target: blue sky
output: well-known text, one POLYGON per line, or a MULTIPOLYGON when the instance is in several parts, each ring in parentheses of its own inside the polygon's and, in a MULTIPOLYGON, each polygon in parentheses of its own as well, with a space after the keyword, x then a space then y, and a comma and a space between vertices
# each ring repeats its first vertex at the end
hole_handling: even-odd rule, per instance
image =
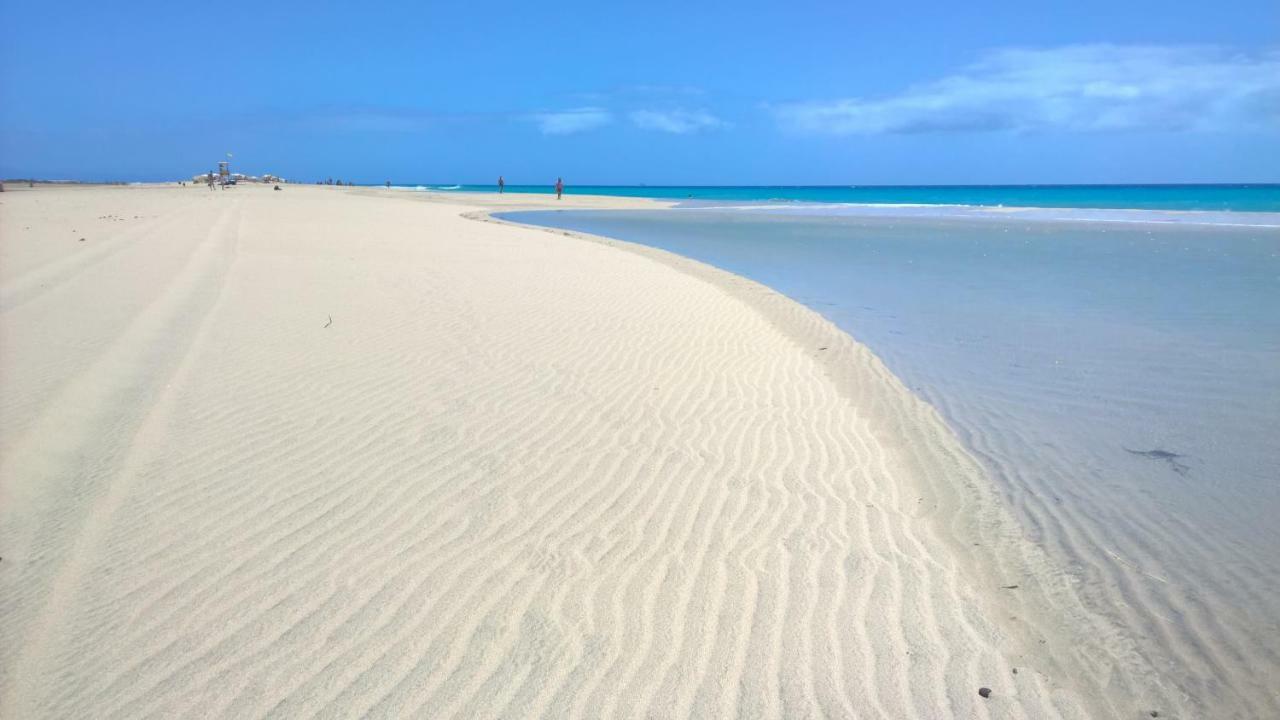
POLYGON ((512 183, 546 183, 559 175, 576 184, 812 184, 1206 182, 1280 182, 1280 6, 1275 0, 1208 2, 1085 0, 1069 3, 986 2, 556 3, 143 2, 46 3, 0 0, 0 175, 137 180, 176 178, 207 170, 230 150, 239 169, 309 180, 331 176, 366 182, 492 182, 500 172, 512 183))

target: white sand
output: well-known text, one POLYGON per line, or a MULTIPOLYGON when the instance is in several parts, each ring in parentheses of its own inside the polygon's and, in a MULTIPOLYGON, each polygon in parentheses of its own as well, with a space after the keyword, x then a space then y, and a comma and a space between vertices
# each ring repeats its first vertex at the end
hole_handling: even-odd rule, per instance
MULTIPOLYGON (((499 199, 288 185, 282 193, 265 188, 37 188, 0 197, 0 717, 719 717, 1055 718, 1137 714, 1149 699, 1123 678, 1123 646, 1068 647, 1031 592, 1001 590, 1000 584, 1032 585, 1041 560, 1012 527, 975 465, 930 408, 909 395, 870 353, 806 309, 753 283, 662 253, 462 217, 499 199)), ((559 205, 644 206, 648 201, 567 199, 559 205)), ((549 203, 510 195, 502 203, 549 203)))

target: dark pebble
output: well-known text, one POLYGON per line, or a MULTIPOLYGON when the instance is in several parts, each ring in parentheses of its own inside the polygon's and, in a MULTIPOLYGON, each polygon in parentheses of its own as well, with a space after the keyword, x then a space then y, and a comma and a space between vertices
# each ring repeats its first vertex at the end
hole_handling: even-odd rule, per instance
POLYGON ((1159 717, 1159 712, 1154 710, 1150 712, 1150 717, 1155 718, 1159 717))
POLYGON ((1016 675, 1018 672, 1017 668, 1012 668, 1012 674, 1016 675))
POLYGON ((992 692, 990 688, 983 687, 978 690, 979 695, 984 698, 988 698, 992 692))
POLYGON ((79 240, 80 242, 84 242, 85 240, 85 238, 80 238, 79 240))

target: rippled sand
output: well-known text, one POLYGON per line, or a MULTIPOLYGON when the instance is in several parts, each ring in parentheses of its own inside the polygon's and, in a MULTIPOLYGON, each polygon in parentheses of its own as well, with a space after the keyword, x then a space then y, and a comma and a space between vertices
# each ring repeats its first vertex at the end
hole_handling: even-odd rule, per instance
MULTIPOLYGON (((761 286, 670 255, 475 219, 476 204, 404 193, 289 186, 282 193, 263 188, 43 188, 0 195, 0 710, 2 717, 908 717, 1080 718, 1144 712, 1161 700, 1137 678, 1098 680, 1073 663, 1055 626, 1074 620, 1040 614, 1035 602, 1007 589, 1044 569, 1044 560, 1023 540, 975 463, 930 407, 907 392, 872 354, 809 310, 761 286)), ((1099 639, 1096 661, 1122 668, 1124 647, 1099 639)))
POLYGON ((1106 687, 1144 677, 1163 707, 1176 697, 1189 717, 1280 717, 1280 498, 1275 471, 1280 465, 1280 325, 1277 321, 1280 215, 1087 210, 1001 211, 993 216, 987 209, 748 205, 716 210, 503 213, 503 218, 606 235, 669 250, 760 280, 819 311, 873 349, 915 392, 935 406, 984 467, 1028 536, 1054 560, 1046 575, 1020 583, 1017 593, 1043 594, 1052 617, 1070 617, 1068 651, 1106 687), (1128 218, 1125 222, 1099 221, 1103 214, 1128 218))

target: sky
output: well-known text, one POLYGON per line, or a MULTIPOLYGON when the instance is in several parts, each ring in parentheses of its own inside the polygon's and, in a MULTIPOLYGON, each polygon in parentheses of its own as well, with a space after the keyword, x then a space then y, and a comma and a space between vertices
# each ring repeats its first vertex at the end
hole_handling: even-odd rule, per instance
POLYGON ((174 179, 208 171, 230 151, 234 170, 308 181, 330 177, 365 183, 481 183, 546 184, 561 176, 570 184, 915 184, 1280 182, 1280 3, 1275 0, 1078 0, 1074 2, 649 2, 221 2, 44 2, 0 0, 0 176, 139 181, 174 179))

